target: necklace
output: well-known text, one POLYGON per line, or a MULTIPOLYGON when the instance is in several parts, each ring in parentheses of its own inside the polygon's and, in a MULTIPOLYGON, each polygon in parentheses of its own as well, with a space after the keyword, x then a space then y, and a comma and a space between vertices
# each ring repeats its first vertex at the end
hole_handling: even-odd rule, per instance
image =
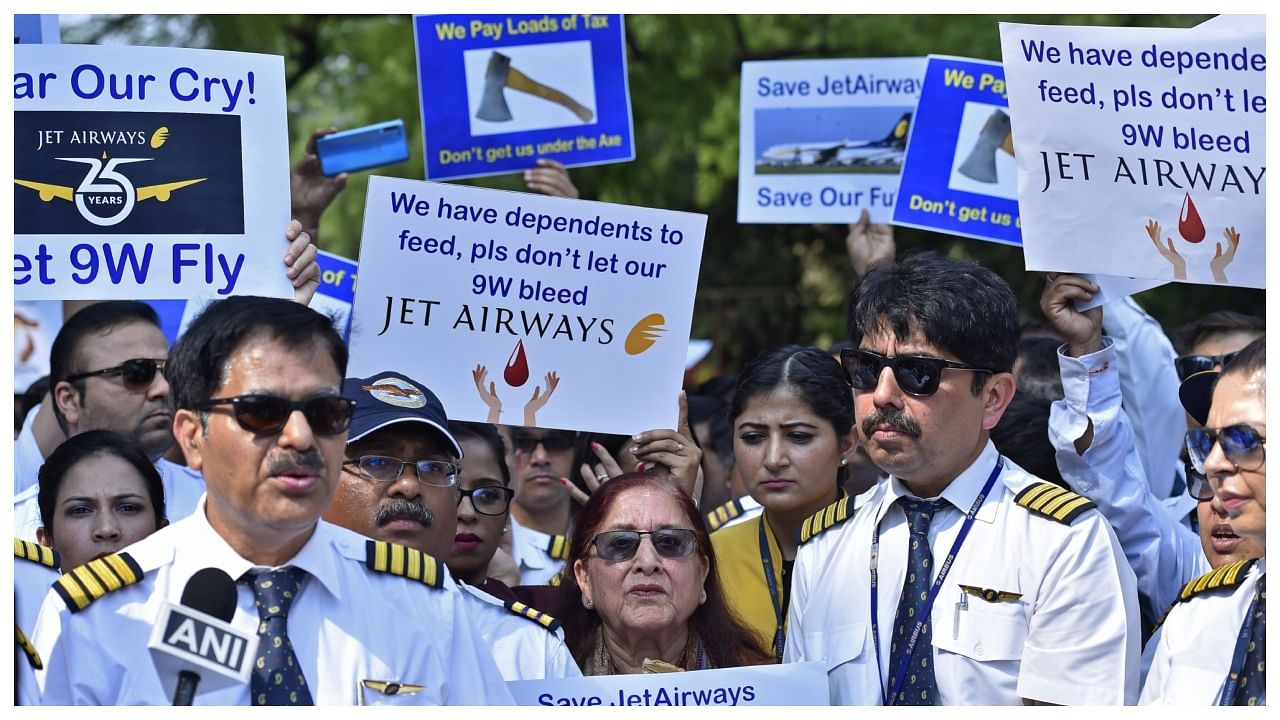
MULTIPOLYGON (((674 672, 709 668, 705 654, 705 649, 695 633, 691 632, 676 662, 672 664, 658 659, 643 659, 643 672, 674 672)), ((613 675, 619 674, 616 664, 607 647, 604 636, 603 625, 598 630, 595 648, 591 658, 584 669, 584 674, 588 676, 613 675)))

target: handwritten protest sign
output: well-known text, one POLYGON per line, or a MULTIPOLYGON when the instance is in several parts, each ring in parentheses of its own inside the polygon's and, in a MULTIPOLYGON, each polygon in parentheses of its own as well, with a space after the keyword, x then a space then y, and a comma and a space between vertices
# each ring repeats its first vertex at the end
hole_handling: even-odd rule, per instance
POLYGON ((570 167, 634 160, 633 137, 624 44, 623 18, 619 15, 443 15, 415 16, 414 24, 424 136, 426 178, 447 179, 499 174, 532 168, 537 158, 553 158, 570 167))
POLYGON ((1019 179, 1018 190, 1027 268, 1253 287, 1265 286, 1265 33, 1211 30, 1037 26, 1001 23, 1001 37, 1019 179))
POLYGON ((290 204, 283 62, 278 56, 166 48, 63 45, 19 45, 14 47, 15 296, 20 299, 100 299, 214 297, 247 293, 289 297, 292 289, 279 264, 290 204))
POLYGON ((889 222, 898 188, 898 178, 912 117, 924 77, 925 58, 894 58, 744 62, 742 66, 738 221, 744 223, 846 223, 857 219, 862 208, 869 209, 872 222, 889 222))
POLYGON ((786 664, 667 673, 596 676, 547 680, 513 681, 507 684, 517 705, 542 706, 775 706, 781 705, 824 706, 829 704, 829 690, 825 668, 818 661, 786 664))
POLYGON ((451 418, 625 434, 656 427, 675 427, 706 220, 702 215, 374 176, 370 178, 359 262, 360 274, 352 315, 350 373, 364 377, 386 370, 400 370, 426 383, 440 398, 451 418))
POLYGON ((1016 174, 1003 69, 995 62, 930 55, 908 145, 893 217, 894 224, 946 232, 951 234, 1015 245, 1020 243, 1016 174))

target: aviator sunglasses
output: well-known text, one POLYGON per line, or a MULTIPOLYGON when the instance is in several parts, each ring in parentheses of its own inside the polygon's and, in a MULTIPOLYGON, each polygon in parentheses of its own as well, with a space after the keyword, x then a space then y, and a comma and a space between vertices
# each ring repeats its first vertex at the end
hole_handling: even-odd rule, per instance
POLYGON ((1206 475, 1204 464, 1215 443, 1220 444, 1227 459, 1239 470, 1250 471, 1257 470, 1265 461, 1265 438, 1253 427, 1243 424, 1236 424, 1219 429, 1199 428, 1186 431, 1186 445, 1192 465, 1197 472, 1206 475))
POLYGON ((69 382, 73 382, 94 376, 101 376, 119 374, 126 389, 133 391, 143 390, 150 386, 159 371, 163 376, 167 360, 163 359, 138 358, 127 360, 116 366, 104 369, 70 375, 65 379, 69 382))
POLYGON ((195 405, 196 410, 207 411, 218 405, 231 405, 237 422, 243 429, 260 435, 275 434, 283 430, 293 412, 301 410, 313 433, 320 435, 335 435, 346 431, 351 421, 356 401, 339 396, 321 396, 294 401, 271 395, 259 394, 250 394, 223 398, 213 398, 195 405))
POLYGON ((862 349, 842 349, 841 362, 848 382, 857 390, 875 390, 881 373, 885 367, 891 368, 898 386, 909 395, 925 397, 935 394, 939 387, 943 369, 953 369, 992 374, 992 370, 934 357, 914 355, 901 355, 890 357, 862 349))
POLYGON ((1189 355, 1177 357, 1175 361, 1175 370, 1180 381, 1185 380, 1191 375, 1201 372, 1212 370, 1218 367, 1224 368, 1238 355, 1239 351, 1217 355, 1189 355))
POLYGON ((619 530, 602 532, 595 536, 592 541, 600 558, 609 562, 629 560, 634 557, 639 548, 642 536, 648 535, 656 553, 665 558, 681 558, 690 555, 698 545, 698 536, 692 529, 672 528, 665 528, 651 531, 619 530))

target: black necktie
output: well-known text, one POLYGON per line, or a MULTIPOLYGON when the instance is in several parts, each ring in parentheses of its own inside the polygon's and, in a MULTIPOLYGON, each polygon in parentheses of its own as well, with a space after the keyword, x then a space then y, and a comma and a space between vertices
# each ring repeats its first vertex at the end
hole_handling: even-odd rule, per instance
MULTIPOLYGON (((1258 579, 1255 596, 1246 615, 1246 623, 1252 618, 1247 639, 1247 649, 1242 668, 1232 668, 1233 674, 1239 674, 1239 681, 1232 701, 1232 705, 1250 705, 1265 704, 1265 574, 1258 579)), ((1245 635, 1242 631, 1240 641, 1246 642, 1245 635)))
POLYGON ((252 584, 260 620, 258 630, 259 642, 254 673, 251 680, 251 702, 255 705, 314 705, 313 701, 287 633, 287 614, 307 576, 305 571, 290 566, 275 571, 246 575, 245 579, 252 584))

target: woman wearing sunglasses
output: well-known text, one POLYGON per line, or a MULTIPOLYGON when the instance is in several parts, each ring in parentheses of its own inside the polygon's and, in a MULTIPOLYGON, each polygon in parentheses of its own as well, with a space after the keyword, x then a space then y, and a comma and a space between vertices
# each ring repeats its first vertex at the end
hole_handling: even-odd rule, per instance
POLYGON ((765 508, 759 516, 715 532, 712 542, 721 561, 721 578, 733 591, 729 604, 738 617, 743 618, 776 661, 782 657, 789 597, 790 573, 795 557, 801 524, 810 516, 841 499, 846 466, 845 455, 853 445, 853 397, 838 365, 829 354, 817 348, 791 345, 768 352, 747 364, 740 376, 728 411, 734 432, 734 457, 750 496, 765 508))
POLYGON ((566 641, 585 675, 633 674, 643 672, 646 665, 687 670, 729 667, 766 663, 768 659, 751 634, 728 610, 718 577, 711 542, 701 515, 689 496, 663 476, 629 473, 610 480, 593 493, 581 511, 570 542, 568 569, 548 611, 563 623, 566 641))
POLYGON ((1206 426, 1187 431, 1187 448, 1193 464, 1204 475, 1213 494, 1210 504, 1235 535, 1257 543, 1265 551, 1262 557, 1229 563, 1187 584, 1153 640, 1156 652, 1142 693, 1143 704, 1265 705, 1265 581, 1266 485, 1265 335, 1244 348, 1225 368, 1214 384, 1206 426))
POLYGON ((505 533, 508 514, 514 491, 510 489, 510 473, 504 460, 506 453, 505 445, 494 425, 464 422, 449 422, 449 430, 462 446, 464 459, 460 463, 461 471, 458 477, 458 487, 461 492, 457 509, 457 527, 447 565, 456 578, 502 599, 515 599, 514 595, 506 585, 488 575, 489 566, 505 533))

